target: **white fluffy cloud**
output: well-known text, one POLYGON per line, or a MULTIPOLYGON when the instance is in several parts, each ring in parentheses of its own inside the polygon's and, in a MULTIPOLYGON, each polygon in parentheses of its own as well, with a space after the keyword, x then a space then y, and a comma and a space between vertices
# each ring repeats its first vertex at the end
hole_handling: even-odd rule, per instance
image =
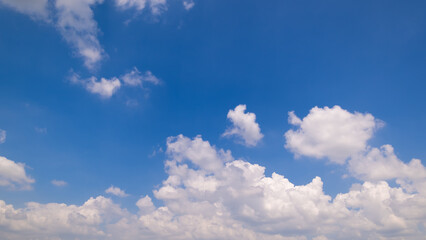
POLYGON ((2 4, 15 10, 21 13, 29 15, 34 18, 47 20, 49 16, 48 7, 48 0, 0 0, 0 5, 2 4))
POLYGON ((160 84, 160 80, 155 76, 153 75, 151 71, 146 71, 143 75, 135 66, 134 69, 119 78, 123 81, 125 85, 134 86, 138 86, 142 87, 144 82, 151 83, 155 85, 156 85, 160 84))
POLYGON ((111 186, 109 188, 105 190, 105 193, 107 193, 120 197, 125 197, 129 195, 124 192, 124 191, 117 187, 111 186))
MULTIPOLYGON (((102 196, 91 198, 81 206, 52 203, 48 204, 29 202, 25 208, 16 208, 0 200, 0 235, 5 239, 157 239, 302 239, 423 239, 426 234, 426 171, 421 161, 415 159, 408 163, 404 163, 396 157, 390 145, 385 145, 378 149, 367 146, 352 155, 347 165, 350 174, 366 182, 360 184, 355 183, 347 193, 339 193, 334 198, 324 193, 322 178, 316 177, 304 185, 296 185, 283 175, 274 172, 269 177, 265 173, 265 167, 239 159, 234 158, 229 150, 218 149, 200 136, 189 138, 182 135, 167 138, 165 169, 168 177, 153 191, 153 195, 162 206, 155 206, 150 196, 143 196, 136 203, 139 211, 132 214, 108 198, 102 196), (397 183, 392 188, 387 181, 395 179, 397 183)), ((117 195, 126 195, 121 189, 112 186, 105 192, 117 195)), ((308 119, 300 120, 294 116, 290 121, 300 126, 308 119)), ((354 128, 358 130, 358 124, 353 124, 354 128)), ((361 114, 361 118, 368 116, 361 114)))
POLYGON ((261 132, 259 125, 256 121, 256 115, 253 113, 245 113, 246 105, 239 105, 233 110, 229 110, 227 117, 232 123, 234 125, 223 133, 223 136, 231 136, 235 135, 243 140, 246 146, 256 146, 259 141, 263 138, 263 134, 261 132))
POLYGON ((25 190, 31 189, 31 184, 35 182, 32 178, 27 175, 25 169, 25 165, 22 163, 17 163, 4 157, 0 157, 0 186, 4 186, 12 189, 25 190))
POLYGON ((136 214, 130 213, 109 199, 101 196, 90 199, 80 206, 53 203, 49 204, 29 203, 26 208, 16 209, 0 200, 0 233, 5 239, 48 238, 73 239, 77 238, 90 239, 421 239, 425 236, 426 204, 426 196, 424 191, 409 193, 399 187, 390 187, 386 181, 368 181, 361 184, 354 184, 349 193, 340 193, 334 199, 324 193, 322 180, 317 176, 307 185, 295 185, 282 175, 274 173, 270 176, 265 176, 265 167, 234 158, 229 151, 218 149, 198 136, 192 139, 180 135, 168 139, 166 169, 168 176, 153 195, 165 205, 156 207, 149 196, 144 196, 135 203, 140 211, 136 214))
POLYGON ((102 77, 99 81, 97 77, 92 76, 92 77, 86 79, 82 79, 79 75, 72 71, 69 78, 70 82, 75 84, 82 85, 86 90, 103 98, 110 98, 122 87, 122 83, 127 86, 132 87, 140 87, 146 89, 143 85, 145 83, 151 83, 155 85, 160 84, 160 80, 149 71, 147 71, 143 74, 140 73, 136 67, 133 70, 125 74, 119 78, 115 77, 108 79, 102 77))
POLYGON ((4 143, 6 140, 6 131, 1 129, 0 130, 0 144, 4 143))
POLYGON ((297 127, 297 130, 290 130, 285 133, 286 143, 285 147, 298 156, 302 155, 317 158, 327 158, 332 162, 342 164, 352 155, 365 150, 368 141, 372 136, 375 129, 380 127, 381 123, 368 113, 364 114, 356 112, 352 113, 345 110, 338 106, 331 108, 326 107, 322 108, 315 107, 311 109, 309 114, 302 120, 295 115, 293 111, 289 113, 289 123, 297 127))
POLYGON ((118 78, 114 77, 110 79, 102 78, 99 80, 95 77, 93 76, 87 79, 81 79, 79 75, 75 73, 72 73, 70 77, 70 81, 75 84, 79 84, 83 86, 88 91, 94 94, 96 94, 102 97, 103 98, 110 98, 115 92, 119 90, 121 86, 121 82, 118 78))
POLYGON ((365 152, 352 157, 348 163, 348 168, 352 175, 362 180, 369 181, 391 180, 396 179, 397 182, 408 191, 419 191, 426 190, 426 168, 424 167, 419 159, 412 159, 409 163, 405 163, 399 159, 394 153, 394 148, 390 145, 385 145, 380 148, 372 148, 365 152))

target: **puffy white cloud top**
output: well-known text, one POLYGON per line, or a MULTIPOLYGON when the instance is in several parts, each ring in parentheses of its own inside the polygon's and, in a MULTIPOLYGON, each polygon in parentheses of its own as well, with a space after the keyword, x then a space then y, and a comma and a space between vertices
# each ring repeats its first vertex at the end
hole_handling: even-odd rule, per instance
POLYGON ((245 113, 246 105, 240 104, 233 110, 229 110, 227 117, 232 123, 233 125, 223 133, 223 136, 232 136, 234 135, 242 139, 244 144, 247 146, 256 146, 259 141, 263 138, 263 134, 261 133, 259 125, 256 121, 256 115, 253 113, 245 113))
POLYGON ((105 194, 106 193, 112 194, 119 197, 125 197, 129 195, 125 193, 123 189, 122 191, 120 188, 112 186, 109 187, 109 188, 105 190, 105 194))
POLYGON ((31 189, 31 184, 36 181, 30 177, 26 174, 25 167, 24 163, 17 163, 4 157, 0 156, 0 186, 5 186, 14 189, 21 189, 26 190, 31 189))
POLYGON ((327 158, 332 162, 342 164, 352 155, 364 150, 367 146, 367 142, 372 136, 375 129, 381 125, 380 121, 377 121, 371 114, 351 113, 343 109, 339 105, 332 108, 325 107, 321 108, 315 107, 311 109, 308 115, 301 120, 293 112, 289 112, 289 123, 297 127, 295 130, 290 130, 285 133, 286 143, 285 147, 298 156, 305 156, 317 158, 327 158))

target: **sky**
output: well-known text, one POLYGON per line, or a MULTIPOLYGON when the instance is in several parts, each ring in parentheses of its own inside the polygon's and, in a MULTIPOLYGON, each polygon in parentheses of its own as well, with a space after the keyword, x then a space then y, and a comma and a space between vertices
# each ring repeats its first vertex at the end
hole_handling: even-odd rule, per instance
POLYGON ((0 0, 0 234, 2 239, 313 239, 423 239, 426 234, 426 94, 426 18, 424 1, 351 1, 153 0, 0 0))

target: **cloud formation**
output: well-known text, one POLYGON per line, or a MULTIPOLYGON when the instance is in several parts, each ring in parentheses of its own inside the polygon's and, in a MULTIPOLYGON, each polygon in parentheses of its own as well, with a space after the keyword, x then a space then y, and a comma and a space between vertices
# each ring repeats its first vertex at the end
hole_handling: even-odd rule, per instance
POLYGON ((125 85, 143 87, 143 83, 151 83, 155 85, 156 85, 160 84, 160 80, 155 76, 153 75, 151 71, 146 71, 143 75, 135 66, 131 71, 127 73, 120 77, 122 81, 123 81, 125 85))
POLYGON ((120 197, 125 197, 129 195, 124 192, 124 191, 117 187, 111 186, 109 188, 105 190, 105 193, 107 193, 120 197))
POLYGON ((367 142, 372 136, 375 129, 381 126, 381 122, 375 119, 371 114, 353 113, 346 111, 339 106, 335 106, 331 108, 326 107, 322 108, 315 107, 311 109, 308 115, 301 120, 293 112, 289 112, 289 123, 297 127, 295 130, 290 130, 285 133, 286 143, 285 147, 298 156, 306 156, 320 159, 327 158, 333 163, 344 164, 347 159, 352 155, 364 150, 367 146, 367 142))
POLYGON ((83 85, 85 89, 91 93, 96 94, 102 97, 103 98, 110 98, 115 92, 119 90, 121 86, 121 82, 118 78, 114 77, 110 79, 102 78, 99 80, 95 77, 93 76, 89 78, 85 79, 81 79, 79 75, 75 73, 72 73, 70 77, 70 81, 75 84, 83 85))
POLYGON ((134 69, 128 73, 125 74, 119 78, 115 77, 108 79, 102 77, 99 81, 97 77, 93 76, 89 78, 83 79, 77 74, 75 72, 71 72, 69 79, 71 83, 82 85, 85 89, 91 93, 96 94, 103 98, 110 98, 121 88, 123 84, 129 87, 140 87, 146 89, 143 85, 145 83, 151 83, 155 85, 160 84, 160 80, 149 71, 147 71, 142 75, 135 66, 134 69))
POLYGON ((24 163, 17 163, 4 157, 0 156, 0 186, 7 187, 11 189, 20 190, 27 190, 31 189, 31 184, 36 181, 30 177, 26 174, 25 167, 24 163))
POLYGON ((263 134, 261 132, 259 125, 256 121, 256 115, 253 113, 245 113, 246 105, 240 104, 234 110, 230 109, 226 117, 234 124, 224 132, 222 136, 236 136, 242 139, 244 145, 249 146, 256 146, 259 141, 263 138, 263 134))

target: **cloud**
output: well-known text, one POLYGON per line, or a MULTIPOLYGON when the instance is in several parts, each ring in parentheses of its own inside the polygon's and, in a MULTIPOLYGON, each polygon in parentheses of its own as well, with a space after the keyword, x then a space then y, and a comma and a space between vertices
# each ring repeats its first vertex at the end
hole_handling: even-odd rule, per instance
POLYGON ((115 0, 116 4, 116 6, 124 10, 130 9, 133 8, 138 11, 142 11, 148 5, 152 14, 155 15, 159 15, 166 10, 167 10, 167 5, 166 7, 167 1, 165 0, 115 0))
POLYGON ((134 69, 120 77, 120 78, 124 83, 125 85, 132 86, 138 86, 142 87, 145 82, 151 83, 155 85, 156 85, 160 84, 160 80, 155 76, 153 75, 151 71, 146 71, 143 75, 135 66, 134 69))
POLYGON ((190 10, 191 9, 195 6, 195 4, 193 0, 184 0, 183 3, 183 5, 186 10, 190 10))
POLYGON ((426 190, 426 168, 424 167, 419 159, 412 159, 409 163, 405 163, 399 159, 394 153, 394 148, 390 145, 385 145, 380 148, 371 148, 367 151, 359 154, 351 158, 348 163, 348 168, 352 175, 357 178, 366 181, 396 180, 406 191, 419 191, 426 190))
POLYGON ((52 184, 55 186, 60 187, 68 185, 66 184, 68 183, 62 180, 52 180, 51 183, 52 184))
POLYGON ((25 239, 27 235, 33 238, 92 239, 331 239, 421 239, 425 236, 424 224, 426 217, 426 196, 424 190, 414 193, 409 193, 399 186, 392 187, 385 181, 367 181, 361 184, 354 184, 349 192, 339 194, 334 198, 324 193, 322 180, 318 176, 305 185, 296 185, 282 175, 273 172, 271 176, 265 176, 265 167, 234 158, 229 150, 218 149, 200 136, 191 139, 182 135, 168 138, 166 170, 168 176, 153 193, 156 199, 162 202, 162 206, 155 206, 150 196, 143 196, 136 203, 138 213, 130 213, 108 198, 102 197, 91 198, 81 206, 52 203, 48 204, 28 203, 26 207, 17 209, 0 200, 0 232, 5 239, 25 239))
POLYGON ((1 129, 0 130, 0 144, 4 143, 6 140, 6 131, 1 129))
POLYGON ((339 105, 332 108, 325 107, 321 108, 315 107, 311 109, 308 115, 302 120, 295 115, 294 112, 289 112, 289 123, 297 127, 297 130, 290 130, 285 133, 286 143, 285 147, 298 156, 306 156, 320 159, 327 158, 334 163, 343 164, 352 155, 365 150, 368 140, 372 137, 374 130, 383 124, 374 118, 371 114, 351 113, 343 109, 339 105))
POLYGON ((117 187, 112 186, 110 187, 109 188, 105 190, 105 194, 106 193, 112 194, 119 197, 125 197, 129 195, 124 192, 124 191, 117 187))
POLYGON ((84 86, 85 89, 91 93, 96 94, 102 97, 103 98, 109 98, 119 90, 121 86, 121 82, 118 78, 114 77, 110 79, 102 78, 99 80, 95 77, 93 76, 89 78, 85 79, 81 79, 79 75, 75 73, 71 73, 70 80, 70 82, 84 86))
MULTIPOLYGON (((393 149, 390 145, 385 145, 378 149, 367 146, 357 154, 352 154, 347 164, 349 173, 365 182, 353 184, 348 192, 338 193, 334 198, 324 193, 324 184, 319 175, 306 184, 296 185, 283 175, 275 172, 270 175, 265 174, 266 170, 263 166, 233 157, 231 151, 218 148, 198 135, 192 138, 181 135, 167 138, 165 169, 167 176, 161 184, 153 190, 153 196, 157 201, 158 207, 150 196, 144 195, 135 203, 138 209, 138 213, 131 213, 108 198, 101 196, 91 198, 81 206, 52 203, 46 204, 30 202, 23 208, 16 208, 0 200, 0 235, 5 239, 56 239, 196 239, 304 239, 423 239, 426 233, 426 187, 425 168, 419 159, 405 164, 395 156, 393 149), (389 184, 395 178, 396 183, 389 184)), ((106 192, 125 196, 124 191, 112 186, 106 192)), ((302 120, 296 118, 289 120, 301 126, 311 119, 306 117, 302 120)))
MULTIPOLYGON (((162 82, 150 72, 152 71, 147 71, 142 75, 135 66, 133 70, 123 75, 119 78, 115 77, 108 79, 101 77, 99 81, 97 77, 93 76, 89 78, 83 79, 76 73, 72 71, 69 77, 69 81, 75 84, 82 85, 85 89, 91 93, 96 94, 104 98, 110 98, 124 85, 130 87, 140 87, 146 90, 148 88, 144 87, 144 83, 151 83, 157 85, 162 82)), ((137 106, 138 102, 135 100, 128 100, 126 103, 127 106, 137 106)))
POLYGON ((57 27, 61 34, 68 43, 76 49, 78 55, 84 59, 84 65, 90 69, 93 69, 96 65, 104 56, 104 51, 99 42, 97 37, 99 30, 97 26, 97 22, 95 21, 91 7, 96 4, 103 3, 103 0, 75 0, 71 1, 67 0, 56 0, 55 6, 57 11, 57 27))
POLYGON ((27 175, 25 169, 25 165, 22 163, 17 163, 4 157, 0 157, 0 186, 8 187, 12 189, 23 190, 27 190, 31 189, 31 184, 36 181, 27 175))
POLYGON ((226 117, 232 122, 233 126, 225 131, 222 136, 232 136, 234 135, 243 139, 246 146, 256 146, 259 141, 263 138, 263 134, 261 133, 259 125, 256 121, 256 115, 253 113, 245 113, 246 105, 238 105, 234 110, 230 109, 226 117))
POLYGON ((33 18, 37 19, 48 20, 49 16, 48 5, 48 0, 0 0, 0 6, 3 5, 11 8, 18 12, 31 16, 33 18))

